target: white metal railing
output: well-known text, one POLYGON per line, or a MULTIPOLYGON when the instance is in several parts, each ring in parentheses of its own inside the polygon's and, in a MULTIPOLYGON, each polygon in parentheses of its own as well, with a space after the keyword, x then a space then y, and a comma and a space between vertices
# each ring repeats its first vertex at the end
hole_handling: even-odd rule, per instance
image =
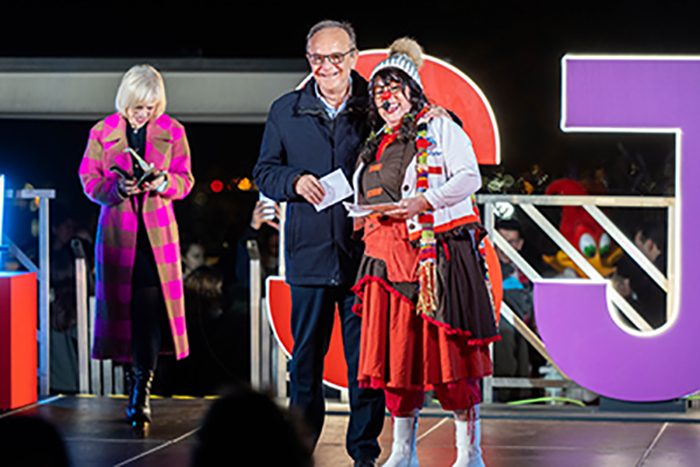
POLYGON ((50 383, 49 379, 50 371, 50 321, 49 308, 50 286, 50 256, 49 235, 50 231, 49 216, 49 200, 54 199, 56 195, 54 189, 26 189, 22 190, 6 190, 5 199, 24 199, 31 200, 38 199, 39 238, 38 242, 39 260, 39 267, 5 234, 5 240, 1 242, 9 245, 9 251, 28 271, 37 273, 39 309, 39 329, 38 333, 39 351, 39 394, 45 396, 49 394, 50 383))
MULTIPOLYGON (((39 328, 37 334, 39 349, 39 395, 48 396, 50 391, 50 244, 49 200, 55 199, 56 194, 54 189, 6 190, 6 199, 38 200, 39 237, 38 241, 39 265, 37 266, 21 248, 5 234, 3 243, 7 244, 9 252, 26 270, 37 273, 39 310, 39 328)), ((87 277, 88 267, 85 263, 85 255, 80 244, 72 244, 76 259, 76 311, 78 343, 79 392, 97 394, 124 394, 123 373, 121 366, 113 365, 111 360, 103 361, 90 359, 90 351, 95 310, 95 299, 88 296, 87 277)))
POLYGON ((268 303, 263 293, 263 278, 260 255, 256 240, 249 240, 246 245, 249 257, 250 287, 249 293, 250 305, 251 386, 256 389, 266 391, 271 391, 279 398, 287 397, 287 357, 273 335, 269 319, 269 314, 267 309, 268 303))
MULTIPOLYGON (((602 279, 600 275, 574 246, 569 243, 535 206, 582 206, 620 246, 667 294, 667 317, 670 312, 675 297, 673 288, 668 286, 669 281, 617 227, 598 207, 643 207, 666 208, 668 221, 667 252, 669 277, 673 274, 673 259, 676 246, 674 240, 675 198, 668 197, 614 196, 557 196, 535 195, 476 195, 477 203, 484 206, 483 222, 493 243, 515 264, 530 281, 542 280, 541 276, 495 229, 495 204, 504 202, 518 206, 558 247, 562 249, 583 272, 591 279, 602 279)), ((507 321, 548 361, 563 375, 565 385, 574 385, 550 358, 543 343, 504 302, 501 309, 501 316, 507 321)), ((484 380, 484 402, 492 402, 492 387, 552 387, 563 384, 561 382, 536 380, 525 378, 499 378, 489 377, 484 380)), ((612 302, 639 330, 646 331, 653 329, 649 325, 626 300, 613 289, 610 289, 612 302)))
MULTIPOLYGON (((542 280, 542 276, 495 230, 495 203, 507 202, 519 207, 591 279, 602 277, 579 252, 539 210, 536 206, 582 206, 635 262, 667 293, 667 314, 673 308, 674 290, 668 285, 673 273, 673 253, 676 247, 674 234, 675 198, 668 197, 609 196, 483 195, 476 196, 477 203, 483 206, 483 223, 492 241, 520 270, 531 281, 542 280), (601 207, 633 207, 666 208, 668 218, 668 279, 663 275, 619 229, 601 209, 601 207)), ((259 254, 249 247, 251 280, 251 380, 254 387, 270 389, 276 379, 276 390, 279 397, 285 397, 285 355, 280 350, 276 352, 266 344, 271 336, 261 288, 259 254)), ((541 340, 506 303, 502 302, 500 316, 513 326, 562 376, 562 381, 539 378, 501 377, 484 378, 483 399, 486 403, 492 402, 492 388, 571 388, 579 386, 567 377, 552 360, 541 340)), ((613 290, 612 301, 631 323, 641 330, 653 329, 626 300, 613 290)), ((284 227, 284 219, 282 219, 280 245, 280 275, 284 276, 284 227)))
POLYGON ((125 394, 124 379, 124 369, 122 365, 115 364, 111 359, 100 360, 91 358, 91 352, 94 336, 94 325, 96 309, 96 298, 89 294, 88 280, 89 268, 86 262, 86 255, 81 242, 77 239, 73 239, 71 245, 75 259, 76 295, 76 316, 78 359, 78 370, 79 393, 84 394, 102 395, 125 394))

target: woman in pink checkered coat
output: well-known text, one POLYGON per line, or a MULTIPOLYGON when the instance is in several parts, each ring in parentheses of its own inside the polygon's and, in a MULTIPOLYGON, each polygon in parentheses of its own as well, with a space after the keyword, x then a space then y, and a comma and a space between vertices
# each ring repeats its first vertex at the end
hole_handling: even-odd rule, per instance
POLYGON ((130 394, 126 415, 129 422, 140 427, 152 420, 149 400, 151 383, 161 349, 172 349, 179 360, 189 354, 185 318, 178 229, 171 201, 184 198, 193 187, 189 149, 183 125, 164 113, 166 105, 165 89, 161 75, 150 65, 136 65, 123 76, 116 98, 116 113, 97 123, 91 130, 79 173, 86 195, 100 206, 95 255, 97 312, 95 320, 93 357, 131 363, 131 371, 127 371, 130 394), (133 150, 146 164, 140 164, 133 150))

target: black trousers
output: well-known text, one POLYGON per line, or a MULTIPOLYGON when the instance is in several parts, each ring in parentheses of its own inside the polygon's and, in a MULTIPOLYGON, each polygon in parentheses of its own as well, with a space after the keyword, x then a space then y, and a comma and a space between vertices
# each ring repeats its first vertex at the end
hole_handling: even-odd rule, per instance
POLYGON ((295 343, 291 363, 290 405, 299 409, 312 432, 314 446, 324 424, 325 406, 322 390, 322 381, 324 358, 328 350, 333 326, 336 303, 339 311, 343 338, 344 353, 348 369, 349 393, 351 410, 346 439, 346 448, 352 459, 376 459, 380 452, 377 439, 383 428, 385 403, 383 390, 359 389, 357 379, 359 359, 361 320, 351 309, 354 302, 354 294, 346 288, 338 287, 292 286, 292 306, 291 327, 295 343))
POLYGON ((155 371, 160 350, 164 339, 171 338, 168 319, 162 289, 150 245, 146 249, 137 247, 132 283, 131 320, 132 344, 132 363, 148 371, 155 371))

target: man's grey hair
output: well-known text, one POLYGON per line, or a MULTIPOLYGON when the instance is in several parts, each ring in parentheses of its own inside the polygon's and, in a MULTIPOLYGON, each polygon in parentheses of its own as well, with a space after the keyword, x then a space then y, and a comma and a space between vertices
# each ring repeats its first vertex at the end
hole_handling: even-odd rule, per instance
POLYGON ((354 30, 352 26, 349 22, 343 21, 328 20, 324 20, 317 23, 311 27, 307 35, 307 41, 306 46, 308 51, 308 46, 311 39, 315 34, 324 29, 331 28, 338 28, 344 30, 348 35, 350 39, 350 44, 352 48, 356 48, 356 35, 354 30))

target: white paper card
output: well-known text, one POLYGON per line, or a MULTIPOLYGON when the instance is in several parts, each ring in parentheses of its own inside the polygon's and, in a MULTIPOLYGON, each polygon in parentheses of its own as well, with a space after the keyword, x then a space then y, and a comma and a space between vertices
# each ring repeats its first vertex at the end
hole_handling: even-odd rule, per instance
POLYGON ((398 203, 388 203, 369 205, 362 205, 345 202, 343 204, 348 212, 348 217, 362 217, 370 214, 376 212, 383 213, 397 209, 401 207, 398 203))
POLYGON ((259 192, 259 200, 262 201, 265 207, 263 209, 263 219, 268 220, 274 220, 276 216, 275 209, 275 201, 270 198, 266 196, 261 192, 259 192))
POLYGON ((326 194, 322 201, 318 205, 314 205, 316 210, 320 211, 343 200, 354 193, 353 190, 343 172, 341 168, 319 179, 325 190, 326 194))
POLYGON ((360 205, 347 202, 343 202, 344 206, 348 212, 348 217, 362 217, 370 214, 374 211, 360 205))

